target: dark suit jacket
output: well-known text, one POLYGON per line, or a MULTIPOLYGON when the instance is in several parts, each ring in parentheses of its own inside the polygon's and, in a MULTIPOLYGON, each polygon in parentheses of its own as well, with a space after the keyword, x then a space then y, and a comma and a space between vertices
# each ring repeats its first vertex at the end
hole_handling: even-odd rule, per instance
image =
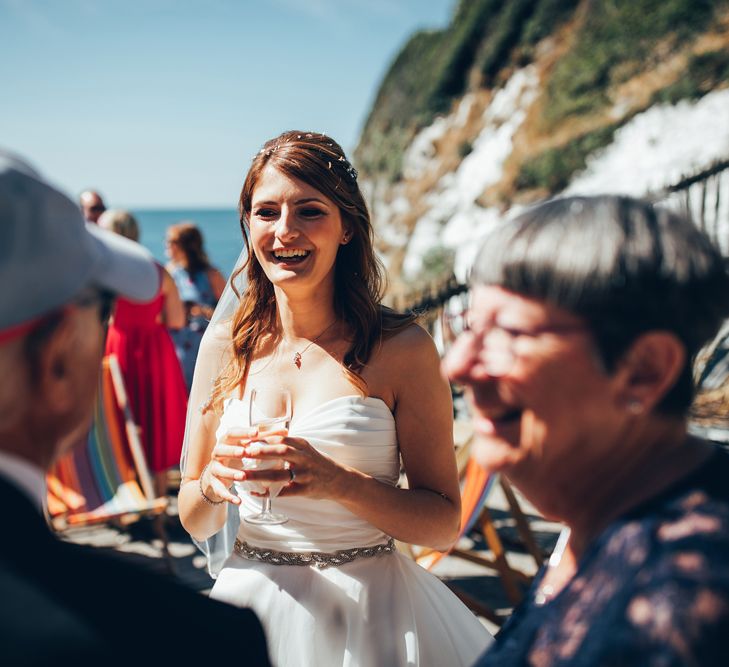
POLYGON ((55 537, 28 498, 0 476, 0 510, 4 518, 0 542, 0 663, 5 666, 44 665, 79 667, 92 664, 96 667, 150 665, 201 666, 233 660, 241 667, 269 665, 263 630, 256 616, 249 610, 242 610, 211 600, 168 579, 87 547, 62 542, 55 537))

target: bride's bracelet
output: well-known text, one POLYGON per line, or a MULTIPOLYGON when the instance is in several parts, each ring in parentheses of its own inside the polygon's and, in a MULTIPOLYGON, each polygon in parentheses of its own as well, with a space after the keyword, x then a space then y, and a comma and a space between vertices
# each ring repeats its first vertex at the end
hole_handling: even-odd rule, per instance
POLYGON ((199 490, 203 500, 209 505, 216 506, 222 504, 226 500, 214 501, 207 496, 203 490, 203 486, 202 479, 207 469, 210 464, 208 462, 203 469, 200 475, 199 482, 199 490))

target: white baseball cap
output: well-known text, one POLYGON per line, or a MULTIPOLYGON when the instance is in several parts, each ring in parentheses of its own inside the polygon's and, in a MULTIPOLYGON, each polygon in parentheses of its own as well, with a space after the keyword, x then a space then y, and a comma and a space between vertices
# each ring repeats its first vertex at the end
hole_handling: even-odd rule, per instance
POLYGON ((0 148, 0 290, 0 341, 16 330, 20 333, 37 320, 70 302, 86 287, 93 286, 142 302, 151 300, 159 292, 160 274, 151 254, 139 244, 85 222, 77 205, 43 179, 36 171, 20 158, 0 148))

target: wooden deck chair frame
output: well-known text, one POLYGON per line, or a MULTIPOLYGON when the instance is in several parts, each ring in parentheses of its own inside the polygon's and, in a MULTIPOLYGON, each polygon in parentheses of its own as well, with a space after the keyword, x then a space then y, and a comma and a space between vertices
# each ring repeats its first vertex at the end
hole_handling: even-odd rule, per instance
MULTIPOLYGON (((536 542, 513 489, 503 476, 488 475, 470 456, 470 436, 457 451, 456 456, 462 482, 462 501, 461 524, 458 541, 477 527, 493 556, 487 556, 468 550, 460 549, 456 546, 445 552, 399 544, 400 550, 409 555, 420 565, 429 570, 446 555, 458 557, 484 566, 497 572, 505 593, 512 605, 518 604, 522 600, 521 585, 528 585, 532 578, 509 563, 506 550, 496 528, 492 516, 484 502, 497 480, 503 491, 521 541, 525 549, 533 558, 537 567, 541 567, 544 557, 536 542)), ((450 588, 471 610, 498 625, 503 624, 504 619, 488 606, 462 590, 446 581, 450 588)))
MULTIPOLYGON (((76 484, 64 485, 56 476, 48 475, 49 497, 49 509, 54 516, 51 521, 54 528, 60 531, 73 527, 109 522, 113 522, 125 526, 144 516, 160 516, 165 512, 168 502, 166 498, 155 497, 154 489, 139 435, 139 428, 133 418, 118 361, 113 354, 104 358, 97 401, 103 402, 97 409, 96 419, 109 414, 118 407, 123 417, 123 432, 125 437, 121 436, 122 425, 117 423, 98 425, 106 430, 111 451, 100 454, 108 466, 123 459, 122 442, 128 446, 132 467, 131 471, 125 465, 126 477, 132 472, 138 483, 131 484, 130 491, 137 500, 137 507, 114 513, 77 512, 85 503, 85 498, 71 487, 81 488, 73 463, 62 459, 57 466, 63 470, 65 479, 75 480, 76 484), (66 511, 59 511, 64 505, 66 511)), ((168 538, 161 521, 155 521, 155 531, 163 543, 163 549, 169 563, 168 538)), ((104 461, 91 466, 97 482, 104 487, 104 461)))

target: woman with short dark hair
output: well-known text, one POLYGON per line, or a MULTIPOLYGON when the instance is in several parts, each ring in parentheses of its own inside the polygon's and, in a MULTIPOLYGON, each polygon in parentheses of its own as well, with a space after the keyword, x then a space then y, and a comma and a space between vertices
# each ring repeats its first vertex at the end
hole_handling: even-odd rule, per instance
POLYGON ((503 472, 544 515, 567 524, 552 558, 479 665, 726 665, 729 619, 729 455, 712 444, 687 434, 686 414, 693 396, 692 361, 729 313, 729 278, 723 259, 704 234, 682 217, 633 198, 602 196, 558 199, 531 208, 487 237, 474 266, 472 300, 465 330, 443 364, 452 380, 466 386, 473 413, 476 458, 486 470, 503 472))

